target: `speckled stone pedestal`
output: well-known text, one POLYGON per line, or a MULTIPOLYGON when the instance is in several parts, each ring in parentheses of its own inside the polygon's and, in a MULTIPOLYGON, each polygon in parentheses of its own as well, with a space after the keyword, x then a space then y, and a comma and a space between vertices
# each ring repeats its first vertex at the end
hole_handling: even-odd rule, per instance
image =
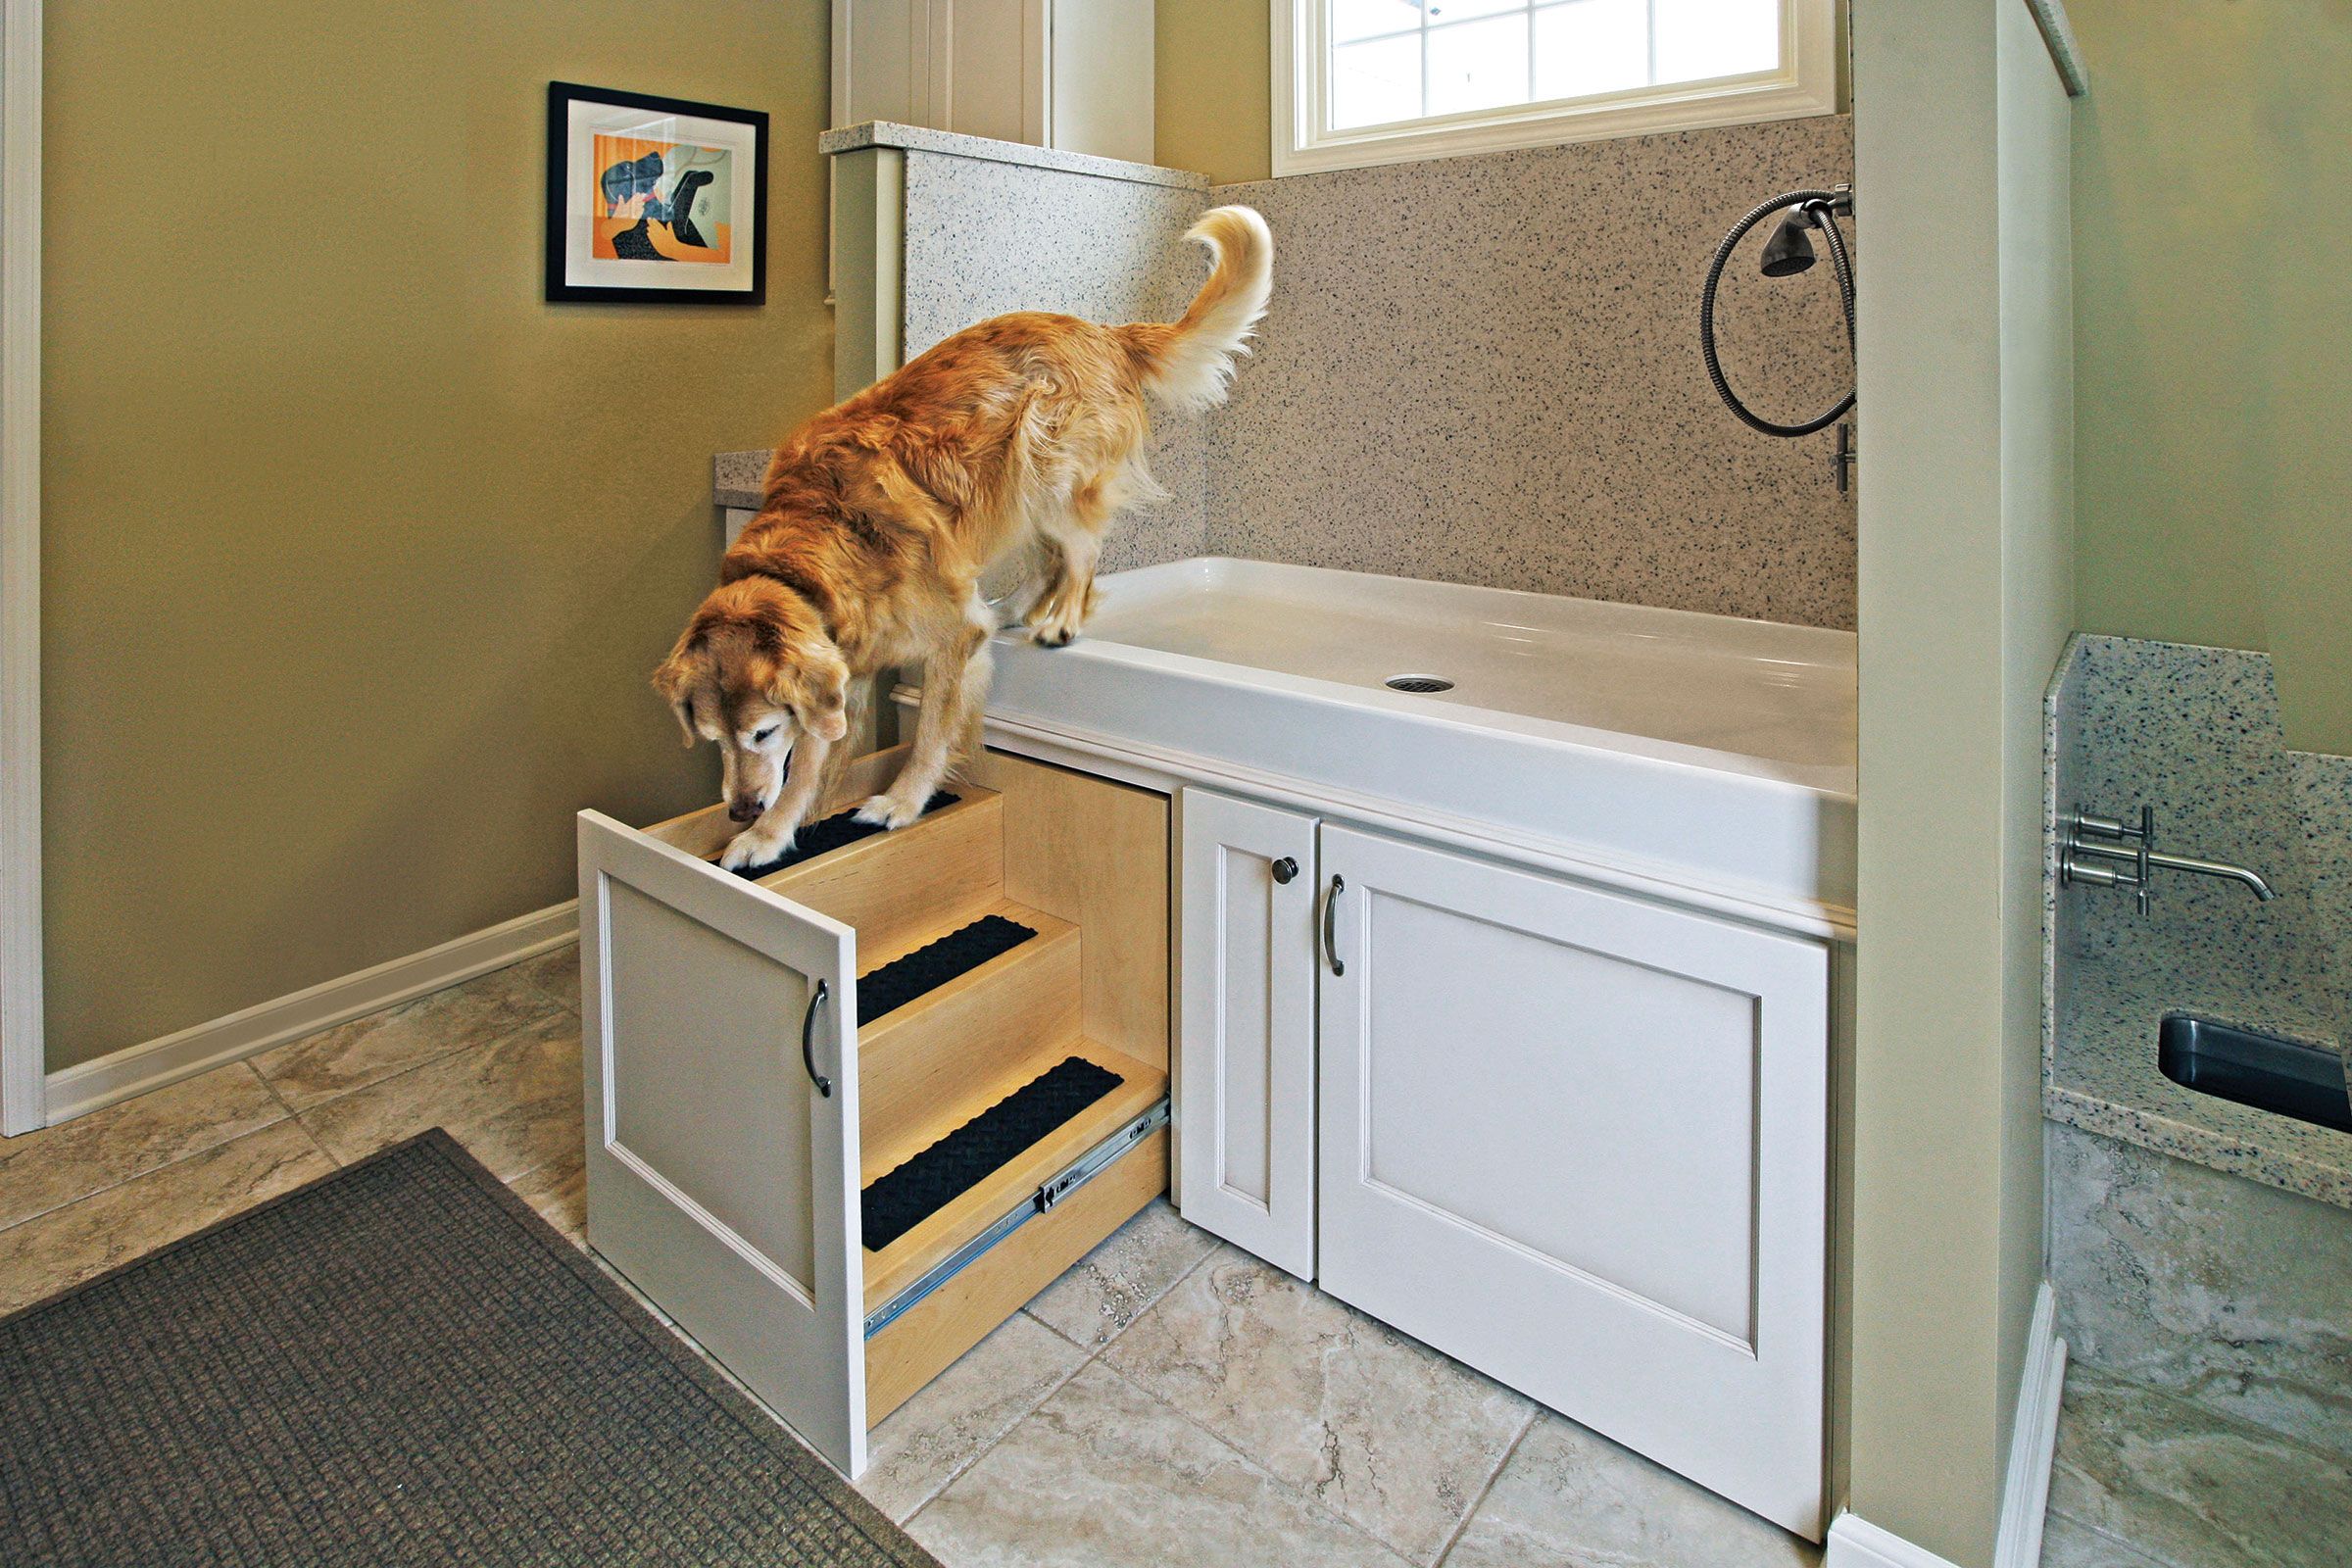
POLYGON ((2052 846, 2045 1021, 2048 1263, 2074 1366, 2053 1510, 2147 1546, 2151 1528, 2191 1560, 2302 1562, 2296 1512, 2274 1530, 2250 1504, 2267 1488, 2242 1457, 2269 1455, 2341 1490, 2352 1481, 2352 1136, 2181 1088, 2159 1070, 2157 1025, 2167 1011, 2183 1010, 2338 1047, 2345 1041, 2344 938, 2352 897, 2352 760, 2285 752, 2268 656, 2107 637, 2078 637, 2062 662, 2047 704, 2047 779, 2053 815, 2078 808, 2128 819, 2143 802, 2156 808, 2159 849, 2254 866, 2279 893, 2266 906, 2235 885, 2160 871, 2153 910, 2142 918, 2125 892, 2057 886, 2052 846), (2161 1501, 2170 1523, 2141 1516, 2161 1501))

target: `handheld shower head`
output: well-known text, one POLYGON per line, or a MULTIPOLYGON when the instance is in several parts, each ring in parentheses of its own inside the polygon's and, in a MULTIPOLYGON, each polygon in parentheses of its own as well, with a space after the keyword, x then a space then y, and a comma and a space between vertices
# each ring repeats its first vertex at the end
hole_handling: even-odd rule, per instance
POLYGON ((1803 272, 1814 267, 1817 257, 1807 231, 1816 220, 1813 210, 1809 205, 1790 212, 1782 220, 1764 248, 1759 263, 1762 275, 1773 278, 1792 276, 1803 272))
MULTIPOLYGON (((1823 415, 1796 424, 1766 419, 1747 407, 1727 379, 1715 344, 1715 309, 1718 286, 1726 268, 1748 232, 1778 212, 1785 215, 1760 257, 1760 270, 1768 277, 1785 277, 1807 270, 1817 261, 1811 230, 1819 231, 1837 281, 1850 354, 1854 339, 1854 293, 1851 261, 1838 219, 1852 213, 1852 190, 1842 185, 1825 189, 1808 188, 1784 192, 1759 204, 1739 220, 1714 252, 1700 291, 1698 323, 1701 353, 1710 381, 1730 411, 1746 426, 1768 436, 1788 437, 1806 436, 1839 421, 1855 404, 1850 390, 1823 415)), ((1841 487, 1851 449, 1841 446, 1838 464, 1841 487)))

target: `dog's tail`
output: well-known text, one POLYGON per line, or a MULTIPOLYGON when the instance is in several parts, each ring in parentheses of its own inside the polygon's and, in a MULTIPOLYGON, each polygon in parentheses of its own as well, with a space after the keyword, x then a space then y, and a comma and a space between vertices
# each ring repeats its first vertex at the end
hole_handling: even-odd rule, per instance
POLYGON ((1236 356, 1248 352, 1247 342, 1266 309, 1271 290, 1273 243, 1262 216, 1245 206, 1228 206, 1207 211, 1186 235, 1207 247, 1213 261, 1210 275, 1177 323, 1144 323, 1125 328, 1141 366, 1141 380, 1146 391, 1179 410, 1198 411, 1223 402, 1236 356))

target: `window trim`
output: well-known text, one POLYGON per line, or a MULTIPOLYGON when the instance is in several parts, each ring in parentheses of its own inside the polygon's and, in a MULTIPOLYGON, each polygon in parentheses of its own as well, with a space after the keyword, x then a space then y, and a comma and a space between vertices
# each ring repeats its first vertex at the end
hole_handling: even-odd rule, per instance
POLYGON ((1272 170, 1275 176, 1393 164, 1425 159, 1833 114, 1840 108, 1838 0, 1780 0, 1784 48, 1782 68, 1772 73, 1466 113, 1317 134, 1325 92, 1323 29, 1328 0, 1272 0, 1272 170))

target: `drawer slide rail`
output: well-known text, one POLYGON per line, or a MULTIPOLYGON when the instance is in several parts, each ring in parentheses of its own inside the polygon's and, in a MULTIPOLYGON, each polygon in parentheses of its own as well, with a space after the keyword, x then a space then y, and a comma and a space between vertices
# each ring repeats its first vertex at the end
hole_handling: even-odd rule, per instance
POLYGON ((1095 1146, 991 1225, 869 1314, 864 1323, 864 1337, 870 1340, 1029 1221, 1048 1212, 1120 1157, 1169 1123, 1170 1103, 1165 1098, 1095 1146))

